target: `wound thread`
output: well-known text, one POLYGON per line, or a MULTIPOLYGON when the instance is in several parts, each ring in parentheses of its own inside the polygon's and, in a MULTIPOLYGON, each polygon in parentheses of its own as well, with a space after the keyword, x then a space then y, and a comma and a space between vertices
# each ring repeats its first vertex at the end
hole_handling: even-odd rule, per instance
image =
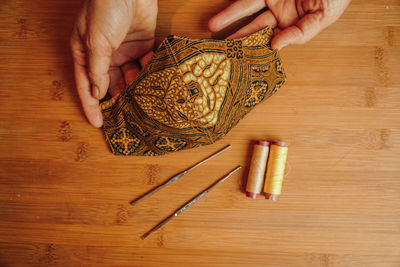
POLYGON ((246 196, 250 198, 256 199, 261 192, 263 187, 265 170, 267 162, 269 149, 269 141, 257 141, 253 148, 253 152, 251 161, 246 188, 246 196))
POLYGON ((265 176, 264 191, 266 199, 271 199, 272 201, 276 201, 281 192, 282 184, 284 176, 288 150, 288 146, 285 142, 277 141, 271 141, 270 151, 268 159, 267 170, 265 176))

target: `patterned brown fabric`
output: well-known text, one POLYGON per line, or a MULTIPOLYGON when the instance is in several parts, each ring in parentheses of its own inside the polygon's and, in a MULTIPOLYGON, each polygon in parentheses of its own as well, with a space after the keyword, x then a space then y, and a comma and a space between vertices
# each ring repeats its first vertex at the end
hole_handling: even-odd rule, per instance
POLYGON ((269 27, 245 38, 230 40, 215 40, 193 39, 177 36, 170 36, 165 39, 155 53, 152 59, 133 82, 120 94, 100 104, 104 118, 103 128, 110 147, 114 154, 123 155, 147 155, 152 156, 213 143, 223 137, 233 127, 256 105, 273 94, 286 81, 278 52, 270 48, 270 39, 273 33, 273 29, 269 27))

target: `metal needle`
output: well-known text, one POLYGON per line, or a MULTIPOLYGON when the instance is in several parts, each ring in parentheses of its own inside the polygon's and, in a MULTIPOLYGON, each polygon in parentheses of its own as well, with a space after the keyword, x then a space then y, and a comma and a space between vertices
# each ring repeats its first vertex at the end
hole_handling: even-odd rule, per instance
POLYGON ((227 146, 218 151, 201 161, 189 168, 171 178, 162 184, 161 184, 143 195, 136 199, 130 202, 131 205, 134 205, 150 196, 158 191, 164 187, 176 181, 191 171, 195 169, 210 160, 232 147, 231 145, 227 145, 227 146))
POLYGON ((241 166, 236 167, 236 168, 226 175, 218 180, 213 184, 205 190, 188 202, 174 213, 165 219, 149 231, 140 238, 144 239, 152 233, 167 223, 175 217, 176 217, 182 213, 191 206, 198 201, 207 194, 215 187, 223 182, 231 176, 237 171, 243 167, 241 166))

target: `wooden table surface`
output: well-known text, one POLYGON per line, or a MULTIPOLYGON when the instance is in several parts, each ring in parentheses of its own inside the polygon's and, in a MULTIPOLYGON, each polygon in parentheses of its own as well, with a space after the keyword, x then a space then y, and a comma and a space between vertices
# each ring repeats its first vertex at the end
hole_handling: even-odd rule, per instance
MULTIPOLYGON (((91 127, 84 117, 74 85, 69 47, 69 34, 81 1, 8 1, 0 3, 0 266, 231 266, 400 266, 400 1, 353 1, 340 20, 307 44, 285 48, 281 52, 288 80, 278 93, 257 107, 222 140, 212 145, 159 157, 116 157, 110 153, 101 130, 91 127), (282 195, 277 203, 261 199, 253 200, 246 198, 242 191, 251 155, 251 142, 258 139, 281 139, 290 143, 287 171, 282 195), (208 185, 239 164, 246 167, 180 216, 143 241, 140 236, 208 185), (227 144, 233 144, 232 149, 136 206, 130 207, 129 201, 227 144)), ((224 33, 213 35, 206 28, 207 20, 231 1, 163 0, 159 4, 157 39, 159 43, 167 34, 180 34, 198 38, 221 38, 224 33)))

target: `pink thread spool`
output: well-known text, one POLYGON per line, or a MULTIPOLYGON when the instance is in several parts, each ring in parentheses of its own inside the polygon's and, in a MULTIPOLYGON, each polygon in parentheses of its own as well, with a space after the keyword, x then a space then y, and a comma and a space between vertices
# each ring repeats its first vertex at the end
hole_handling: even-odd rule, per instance
POLYGON ((266 168, 269 150, 269 142, 260 140, 253 146, 253 152, 251 161, 250 166, 246 188, 246 196, 255 200, 261 192, 263 187, 264 181, 265 170, 266 168))

